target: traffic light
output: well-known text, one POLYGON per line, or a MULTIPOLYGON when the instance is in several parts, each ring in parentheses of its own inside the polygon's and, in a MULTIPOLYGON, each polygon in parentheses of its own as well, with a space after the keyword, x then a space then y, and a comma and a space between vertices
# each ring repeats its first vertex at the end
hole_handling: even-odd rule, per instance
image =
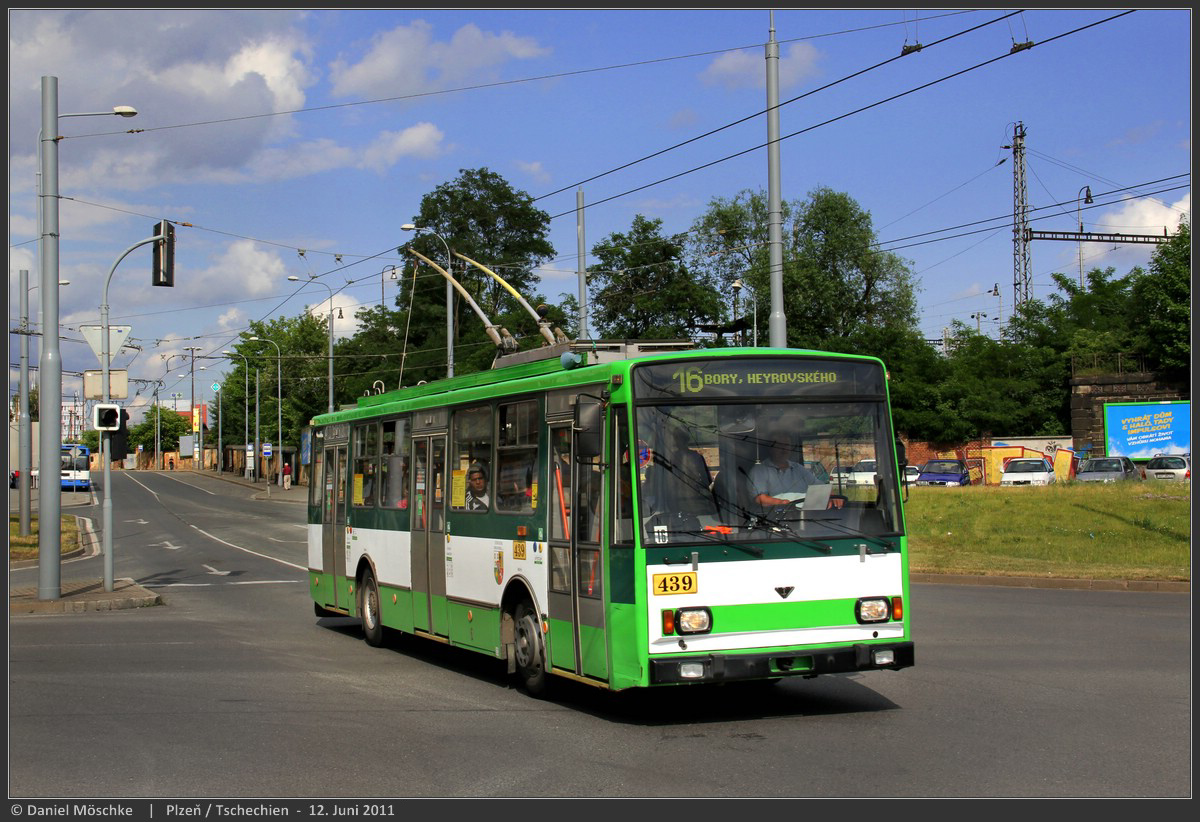
POLYGON ((174 226, 169 220, 161 220, 155 227, 155 235, 163 238, 154 244, 153 260, 152 286, 174 287, 174 251, 175 233, 174 226))
POLYGON ((95 431, 118 431, 122 424, 122 410, 118 404, 97 404, 93 410, 93 419, 95 431))
POLYGON ((128 432, 127 423, 129 416, 127 410, 121 409, 119 414, 120 420, 119 427, 111 436, 110 451, 110 455, 113 460, 124 460, 128 455, 128 432))

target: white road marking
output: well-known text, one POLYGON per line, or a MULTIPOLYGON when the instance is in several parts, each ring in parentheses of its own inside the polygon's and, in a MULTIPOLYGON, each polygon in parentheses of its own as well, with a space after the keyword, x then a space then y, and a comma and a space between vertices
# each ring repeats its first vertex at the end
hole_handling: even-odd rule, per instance
POLYGON ((129 476, 127 478, 136 483, 142 487, 153 496, 157 501, 159 498, 158 494, 143 483, 135 478, 127 472, 120 472, 129 476))
POLYGON ((292 568, 303 571, 308 571, 307 567, 298 565, 275 557, 251 550, 229 542, 210 534, 194 525, 189 526, 203 535, 213 540, 246 553, 274 561, 292 568))
POLYGON ((202 567, 209 571, 210 574, 221 576, 227 576, 231 571, 219 571, 212 567, 206 564, 203 564, 202 567))
POLYGON ((216 582, 192 583, 164 583, 160 584, 148 583, 142 583, 142 587, 149 588, 190 587, 208 587, 221 586, 244 585, 283 584, 297 584, 302 581, 296 580, 260 580, 256 581, 238 581, 216 582))

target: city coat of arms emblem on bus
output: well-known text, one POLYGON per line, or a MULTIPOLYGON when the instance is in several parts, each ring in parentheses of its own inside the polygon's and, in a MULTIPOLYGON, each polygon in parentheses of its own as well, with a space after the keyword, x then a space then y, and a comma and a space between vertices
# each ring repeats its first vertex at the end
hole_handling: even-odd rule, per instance
POLYGON ((503 551, 495 551, 494 556, 494 575, 497 585, 502 584, 504 573, 504 563, 503 559, 504 555, 503 551))

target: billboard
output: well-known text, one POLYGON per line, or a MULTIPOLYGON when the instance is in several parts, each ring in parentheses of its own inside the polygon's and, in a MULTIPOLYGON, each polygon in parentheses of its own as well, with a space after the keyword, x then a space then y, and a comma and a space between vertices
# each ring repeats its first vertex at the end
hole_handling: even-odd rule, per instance
POLYGON ((1190 401, 1164 401, 1140 403, 1104 403, 1105 449, 1108 456, 1125 456, 1135 459, 1148 459, 1158 454, 1190 454, 1190 401))

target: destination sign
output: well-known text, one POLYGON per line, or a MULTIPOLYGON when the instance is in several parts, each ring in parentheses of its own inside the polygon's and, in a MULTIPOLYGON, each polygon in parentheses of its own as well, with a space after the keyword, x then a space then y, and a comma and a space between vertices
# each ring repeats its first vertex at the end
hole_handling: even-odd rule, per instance
POLYGON ((634 367, 632 374, 635 395, 640 399, 686 399, 732 397, 786 397, 802 396, 825 397, 833 396, 880 397, 885 393, 883 369, 876 363, 853 360, 784 358, 755 359, 716 358, 702 361, 688 360, 634 367))

